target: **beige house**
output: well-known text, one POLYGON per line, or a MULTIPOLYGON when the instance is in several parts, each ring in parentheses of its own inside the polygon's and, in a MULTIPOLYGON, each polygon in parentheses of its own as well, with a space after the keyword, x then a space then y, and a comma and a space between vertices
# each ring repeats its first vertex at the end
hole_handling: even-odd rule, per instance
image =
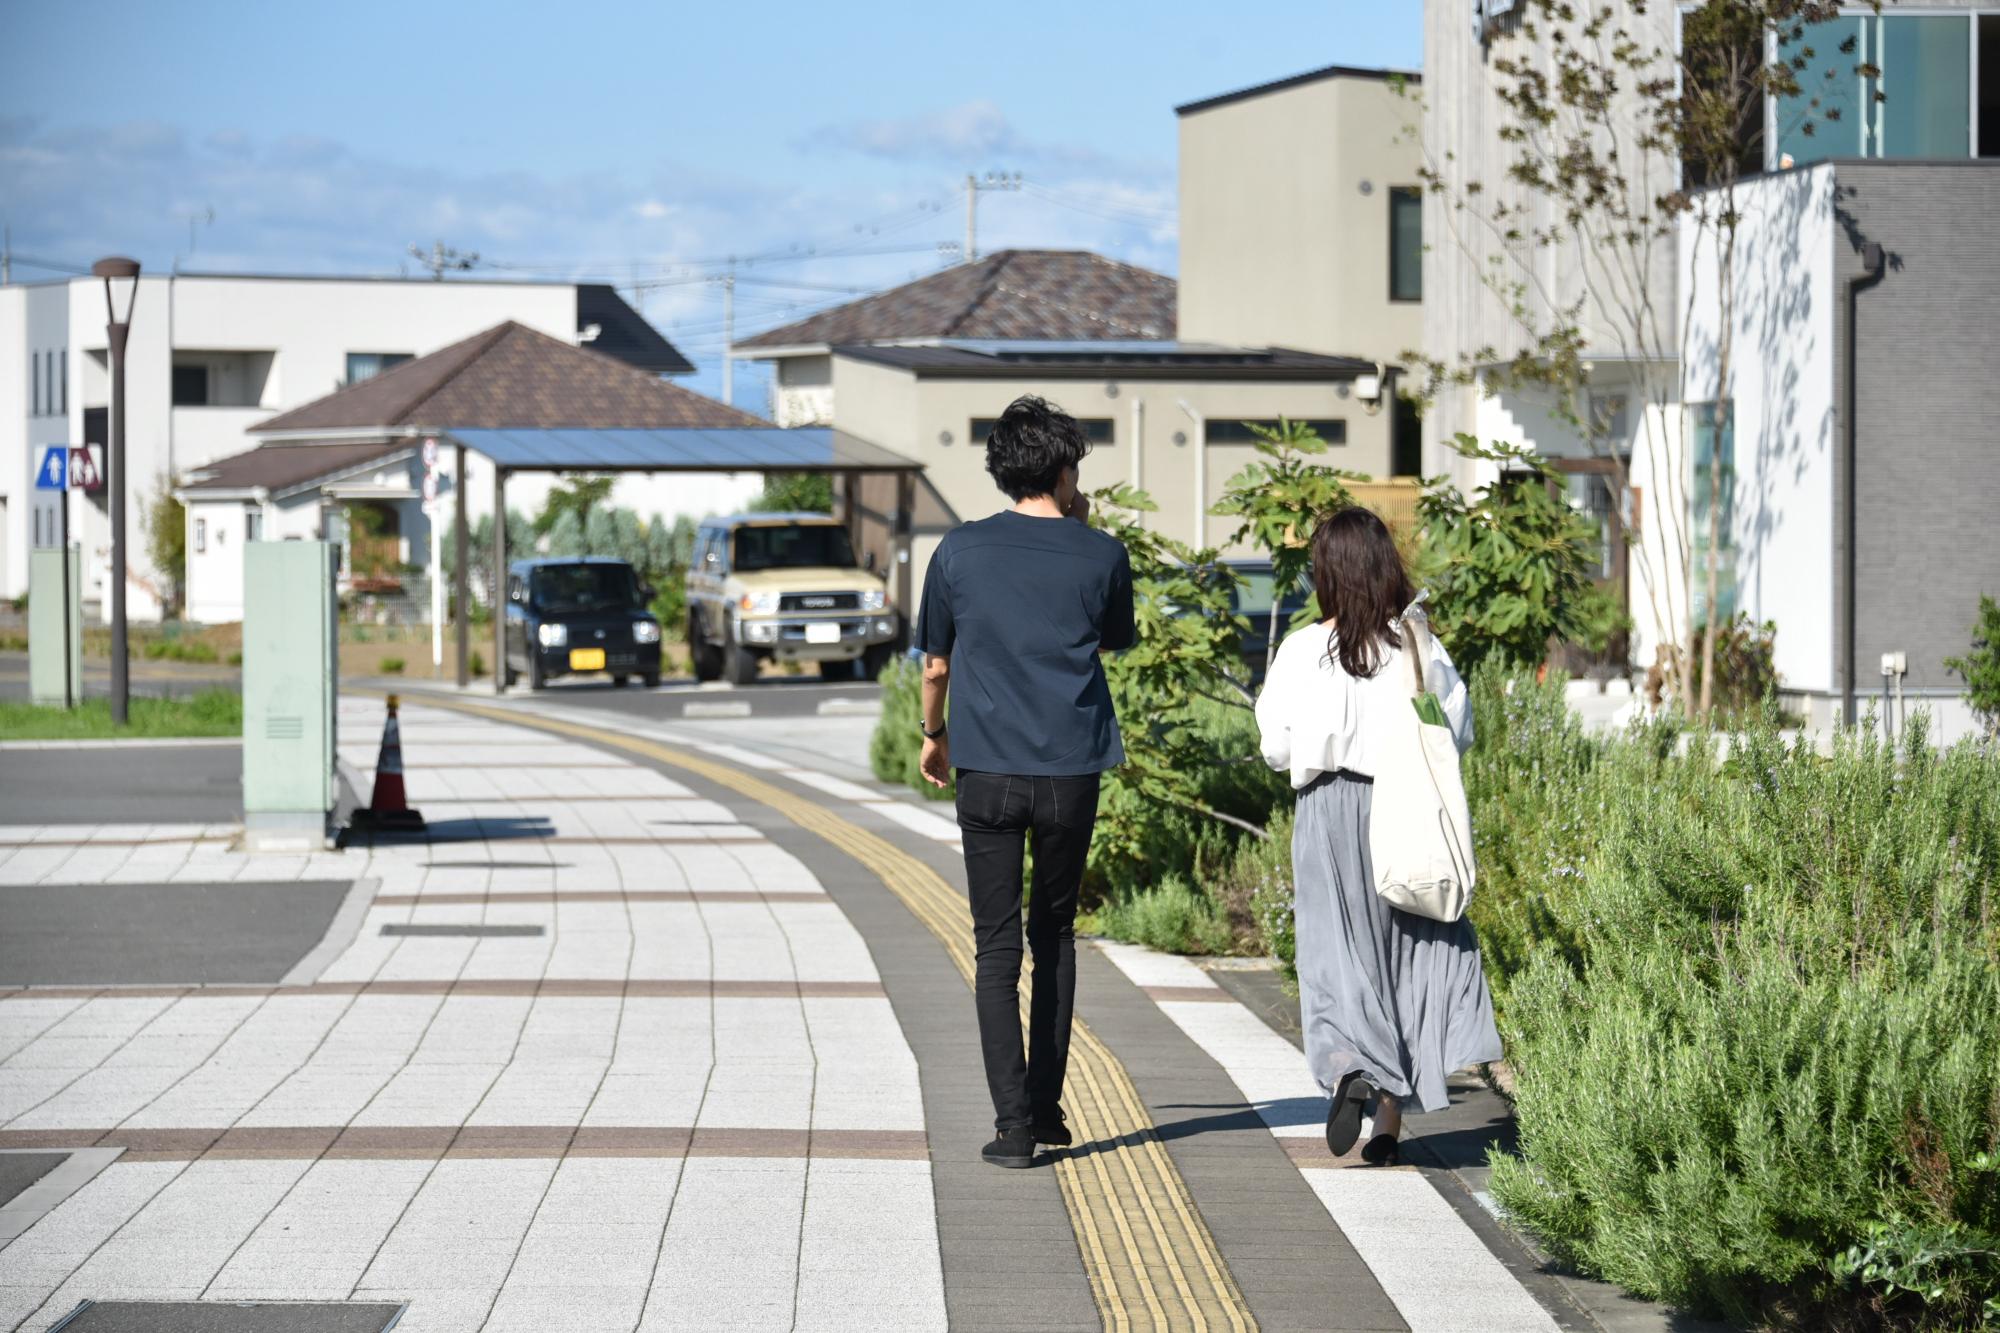
MULTIPOLYGON (((1234 520, 1207 514, 1228 481, 1254 457, 1250 424, 1275 424, 1279 416, 1312 423, 1330 444, 1332 464, 1380 476, 1388 470, 1393 413, 1384 407, 1373 362, 1281 349, 1259 350, 1141 342, 960 341, 917 347, 856 345, 831 348, 830 371, 840 429, 922 463, 914 509, 913 588, 920 597, 922 576, 940 537, 954 525, 995 513, 1010 503, 986 474, 984 443, 993 419, 1021 393, 1044 396, 1083 422, 1096 446, 1082 469, 1086 490, 1125 483, 1148 492, 1159 507, 1148 526, 1195 545, 1225 545, 1234 520)), ((857 495, 862 548, 888 558, 894 480, 864 479, 857 495)))
MULTIPOLYGON (((1258 347, 1282 347, 1370 360, 1386 373, 1423 341, 1423 232, 1415 73, 1334 66, 1178 107, 1180 257, 1178 338, 1185 342, 1258 347)), ((1416 414, 1398 401, 1393 453, 1378 475, 1411 475, 1421 472, 1416 414)))

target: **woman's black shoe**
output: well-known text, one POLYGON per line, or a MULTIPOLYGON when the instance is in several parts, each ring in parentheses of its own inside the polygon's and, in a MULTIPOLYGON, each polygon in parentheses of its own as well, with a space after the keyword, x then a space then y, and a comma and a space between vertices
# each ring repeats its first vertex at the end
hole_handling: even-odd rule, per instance
POLYGON ((1399 1140, 1394 1133, 1382 1133, 1372 1136, 1362 1149, 1361 1157, 1367 1164, 1375 1166, 1394 1166, 1399 1164, 1400 1157, 1399 1140))
POLYGON ((1066 1126, 1066 1118, 1059 1105, 1035 1112, 1031 1129, 1032 1137, 1036 1143, 1060 1147, 1070 1146, 1073 1141, 1071 1133, 1066 1126))
POLYGON ((982 1158, 990 1164, 1011 1169, 1029 1168, 1032 1164, 1035 1142, 1029 1127, 1017 1127, 999 1132, 994 1140, 983 1149, 982 1158))
POLYGON ((1345 1075, 1336 1087, 1326 1124, 1326 1142, 1334 1157, 1343 1156, 1351 1150, 1359 1137, 1364 1104, 1376 1089, 1360 1072, 1345 1075))

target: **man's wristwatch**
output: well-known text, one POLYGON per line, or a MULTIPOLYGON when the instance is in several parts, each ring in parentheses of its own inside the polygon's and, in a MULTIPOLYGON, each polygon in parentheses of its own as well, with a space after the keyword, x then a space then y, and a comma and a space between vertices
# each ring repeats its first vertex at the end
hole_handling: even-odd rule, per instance
POLYGON ((925 726, 920 718, 919 724, 921 735, 928 740, 937 740, 944 737, 948 729, 948 722, 940 725, 934 732, 925 726))

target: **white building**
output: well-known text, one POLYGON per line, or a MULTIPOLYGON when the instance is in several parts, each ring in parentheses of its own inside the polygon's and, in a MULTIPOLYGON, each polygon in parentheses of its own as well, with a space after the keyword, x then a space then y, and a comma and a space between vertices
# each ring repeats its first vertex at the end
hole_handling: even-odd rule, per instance
MULTIPOLYGON (((694 367, 607 286, 569 283, 179 274, 140 278, 126 357, 128 608, 134 619, 157 618, 165 590, 145 554, 145 505, 192 470, 255 445, 247 430, 284 411, 508 320, 596 349, 655 374, 684 374, 694 367)), ((104 285, 94 277, 0 288, 0 597, 25 591, 29 549, 56 543, 56 496, 33 489, 34 468, 44 445, 106 442, 109 390, 104 285)), ((104 606, 109 562, 109 526, 104 492, 71 497, 71 537, 82 547, 87 610, 104 606)), ((719 509, 731 506, 750 482, 713 486, 701 499, 719 509)))
MULTIPOLYGON (((1754 208, 1744 241, 1756 255, 1736 276, 1740 326, 1731 368, 1736 484, 1756 486, 1755 509, 1724 510, 1722 610, 1775 621, 1781 692, 1822 723, 1847 694, 1879 686, 1879 653, 1903 648, 1926 659, 1910 679, 1941 695, 1955 693, 1939 662, 1944 624, 1903 627, 1869 650, 1869 585, 1875 569, 1902 568, 1905 607, 1922 606, 1941 564, 1921 576, 1897 563, 1894 544, 1868 538, 1870 503, 1926 491, 1910 471, 1871 474, 1868 459, 1907 454, 1896 414, 1870 405, 1894 400, 1896 383, 1924 386, 1934 402, 1970 402, 1983 378, 1907 367, 1899 380, 1861 376, 1853 418, 1864 435, 1858 477, 1859 574, 1848 580, 1834 465, 1850 414, 1836 354, 1853 345, 1879 361, 1888 345, 1849 337, 1835 307, 1861 244, 1847 211, 1823 194, 1839 174, 1890 198, 1949 181, 1952 195, 1905 194, 1897 230, 1936 253, 1947 248, 1929 225, 1965 228, 1964 283, 1922 289, 1919 331, 1990 362, 1990 343, 1976 336, 1941 337, 1989 314, 1979 295, 1991 280, 1990 218, 1972 211, 2000 154, 2000 8, 1967 0, 1942 0, 1911 13, 1854 6, 1803 33, 1799 96, 1767 99, 1744 133, 1742 195, 1754 208), (1856 651, 1843 624, 1849 583, 1860 584, 1856 651), (1918 172, 1918 163, 1957 165, 1943 176, 1918 172), (1871 160, 1895 167, 1886 177, 1859 170, 1871 160), (1797 475, 1775 466, 1781 446, 1797 475)), ((1594 217, 1595 235, 1571 235, 1554 201, 1512 180, 1519 117, 1503 99, 1509 63, 1548 70, 1549 23, 1535 6, 1425 0, 1423 153, 1446 187, 1425 195, 1424 352, 1473 373, 1470 385, 1445 388, 1424 421, 1425 461, 1443 463, 1442 443, 1458 432, 1532 448, 1570 474, 1572 500, 1603 525, 1607 560, 1600 576, 1626 585, 1634 623, 1630 660, 1642 670, 1705 613, 1705 510, 1693 471, 1709 446, 1717 326, 1712 199, 1679 224, 1631 245, 1607 238, 1621 228, 1594 217), (1575 318, 1587 380, 1576 413, 1593 428, 1586 439, 1541 391, 1504 382, 1510 359, 1531 347, 1515 306, 1544 328, 1575 318), (1510 244, 1505 230, 1563 234, 1559 245, 1510 244), (1512 211, 1503 227, 1478 221, 1502 207, 1512 211)), ((1681 8, 1611 0, 1611 25, 1645 47, 1679 55, 1681 8)), ((1695 186, 1672 153, 1629 147, 1623 161, 1634 197, 1649 200, 1695 186)), ((1977 517, 1959 506, 1991 502, 1958 489, 1929 489, 1927 525, 1961 531, 1977 517)), ((1767 60, 1791 58, 1775 31, 1764 38, 1767 60)), ((1944 423, 1946 450, 1963 448, 1956 416, 1944 423)), ((1614 109, 1636 132, 1641 112, 1635 99, 1614 109)), ((1969 627, 1973 606, 1951 605, 1948 616, 1969 627)), ((1461 483, 1482 481, 1481 468, 1459 468, 1461 483)))

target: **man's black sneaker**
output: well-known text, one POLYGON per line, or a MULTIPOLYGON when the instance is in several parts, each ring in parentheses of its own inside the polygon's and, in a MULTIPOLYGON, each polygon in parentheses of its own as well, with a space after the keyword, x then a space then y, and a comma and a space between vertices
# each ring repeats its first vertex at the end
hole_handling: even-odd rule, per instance
POLYGON ((1032 1164, 1036 1141, 1028 1127, 1018 1127, 999 1132, 994 1140, 982 1150, 982 1158, 990 1164, 1011 1169, 1029 1168, 1032 1164))
POLYGON ((1031 1129, 1035 1143, 1059 1147, 1069 1147, 1073 1141, 1071 1133, 1066 1126, 1066 1117, 1059 1105, 1035 1112, 1031 1129))

